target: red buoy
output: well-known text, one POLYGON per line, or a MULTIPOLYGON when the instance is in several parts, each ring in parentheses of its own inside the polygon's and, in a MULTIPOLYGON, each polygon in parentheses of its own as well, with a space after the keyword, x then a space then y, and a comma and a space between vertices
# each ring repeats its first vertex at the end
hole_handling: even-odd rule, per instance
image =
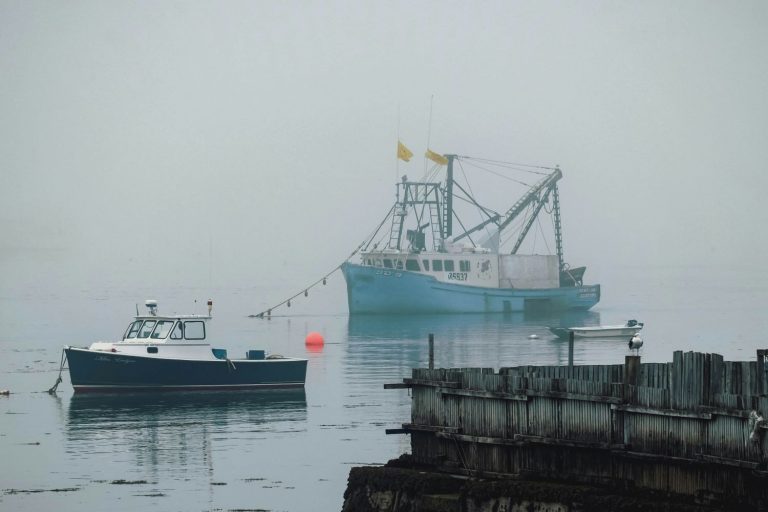
POLYGON ((324 339, 322 335, 317 332, 313 331, 308 333, 305 339, 305 344, 307 347, 318 348, 324 346, 324 339))

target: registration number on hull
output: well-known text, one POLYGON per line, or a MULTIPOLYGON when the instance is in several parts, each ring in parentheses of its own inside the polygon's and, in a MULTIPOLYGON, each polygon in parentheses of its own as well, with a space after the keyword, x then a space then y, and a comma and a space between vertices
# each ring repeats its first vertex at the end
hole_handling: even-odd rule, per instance
POLYGON ((467 281, 468 276, 468 272, 449 272, 447 275, 448 280, 459 281, 467 281))

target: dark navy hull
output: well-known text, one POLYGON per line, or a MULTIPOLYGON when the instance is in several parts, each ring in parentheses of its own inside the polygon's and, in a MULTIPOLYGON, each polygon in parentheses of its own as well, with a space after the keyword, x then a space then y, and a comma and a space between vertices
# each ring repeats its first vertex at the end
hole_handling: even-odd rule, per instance
POLYGON ((293 387, 303 387, 305 382, 307 361, 303 359, 243 360, 187 360, 137 356, 67 347, 65 348, 72 384, 76 392, 93 391, 192 390, 239 389, 293 387))
POLYGON ((588 310, 600 300, 600 285, 543 289, 509 289, 489 288, 441 282, 431 276, 403 270, 385 269, 346 262, 341 266, 347 285, 349 313, 354 314, 383 314, 402 313, 421 314, 444 313, 493 313, 524 312, 537 309, 558 311, 569 310, 588 310))

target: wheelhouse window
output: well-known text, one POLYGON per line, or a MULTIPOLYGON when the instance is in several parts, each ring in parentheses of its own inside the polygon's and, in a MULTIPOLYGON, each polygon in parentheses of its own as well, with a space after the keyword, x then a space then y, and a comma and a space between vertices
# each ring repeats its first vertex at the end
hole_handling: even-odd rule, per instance
POLYGON ((141 328, 139 333, 138 338, 148 338, 153 330, 157 322, 154 320, 146 320, 141 328))
POLYGON ((395 260, 395 268, 398 270, 402 270, 403 268, 403 261, 401 260, 395 260))
POLYGON ((383 262, 384 267, 387 268, 393 268, 392 260, 390 259, 384 259, 383 262))
POLYGON ((444 270, 447 272, 451 272, 455 270, 454 264, 454 260, 445 260, 444 263, 444 270))
POLYGON ((162 320, 157 322, 157 324, 150 337, 150 338, 155 339, 165 339, 168 335, 175 321, 169 320, 162 320))
POLYGON ((469 272, 470 270, 470 262, 467 260, 460 260, 459 263, 459 270, 463 272, 469 272))
POLYGON ((432 262, 433 270, 437 272, 442 271, 443 271, 443 261, 441 260, 432 260, 432 262))
POLYGON ((181 321, 179 321, 175 326, 172 331, 170 337, 170 339, 175 340, 181 340, 184 338, 183 325, 181 321))
POLYGON ((429 271, 430 269, 430 265, 429 260, 426 260, 426 259, 422 261, 424 268, 425 271, 429 271))
POLYGON ((201 340, 205 339, 205 326, 204 322, 200 321, 184 321, 184 327, 185 339, 190 340, 201 340))
POLYGON ((420 268, 417 260, 413 259, 407 259, 406 262, 406 270, 413 271, 420 271, 420 268))
POLYGON ((140 319, 131 323, 128 328, 124 337, 126 339, 135 338, 137 335, 141 326, 142 322, 140 319))

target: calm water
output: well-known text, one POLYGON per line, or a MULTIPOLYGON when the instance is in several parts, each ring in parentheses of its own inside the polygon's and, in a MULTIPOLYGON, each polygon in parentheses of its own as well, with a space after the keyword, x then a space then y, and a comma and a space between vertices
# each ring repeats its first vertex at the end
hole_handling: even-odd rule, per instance
MULTIPOLYGON (((383 463, 409 450, 408 436, 386 436, 383 429, 408 421, 410 401, 406 390, 384 390, 382 385, 408 376, 412 367, 426 365, 428 332, 435 332, 437 366, 505 366, 521 364, 554 364, 567 362, 567 345, 549 334, 545 325, 620 323, 631 317, 646 322, 644 361, 667 361, 675 349, 713 351, 737 360, 753 359, 756 348, 766 348, 768 279, 733 270, 694 268, 653 269, 631 269, 599 277, 604 287, 602 303, 590 313, 559 318, 498 315, 407 317, 347 317, 344 292, 338 278, 317 296, 311 295, 303 315, 260 320, 246 318, 276 292, 256 288, 207 290, 187 289, 18 289, 0 284, 0 389, 11 389, 10 397, 0 397, 0 509, 5 510, 177 510, 340 510, 350 466, 383 463), (290 391, 102 396, 74 396, 66 374, 56 397, 43 392, 55 382, 62 344, 82 345, 119 337, 135 311, 134 304, 146 298, 159 299, 161 311, 194 312, 190 298, 204 299, 215 297, 213 332, 217 344, 235 354, 254 348, 309 358, 306 391, 290 391), (327 343, 321 352, 307 352, 302 339, 310 330, 322 331, 327 343)), ((623 361, 626 345, 610 339, 576 342, 576 363, 613 363, 623 361)))

